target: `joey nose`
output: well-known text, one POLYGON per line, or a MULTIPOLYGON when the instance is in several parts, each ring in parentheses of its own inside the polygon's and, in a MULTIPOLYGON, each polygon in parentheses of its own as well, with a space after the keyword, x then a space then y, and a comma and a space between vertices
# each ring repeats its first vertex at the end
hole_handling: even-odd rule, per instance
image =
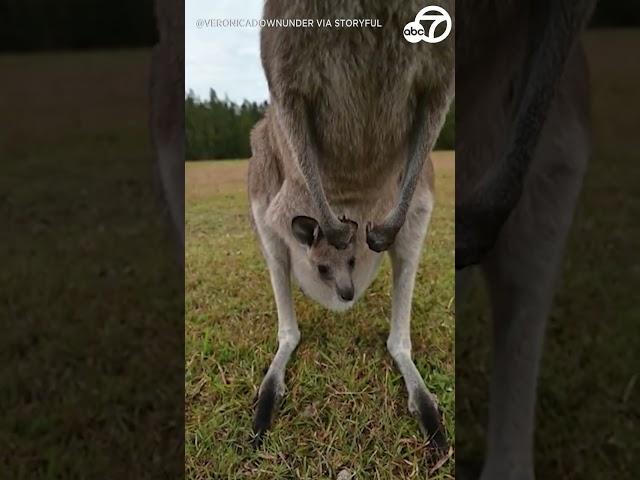
POLYGON ((338 294, 341 299, 342 300, 346 302, 349 301, 353 300, 354 296, 354 290, 353 286, 348 286, 350 287, 340 289, 338 290, 338 294))

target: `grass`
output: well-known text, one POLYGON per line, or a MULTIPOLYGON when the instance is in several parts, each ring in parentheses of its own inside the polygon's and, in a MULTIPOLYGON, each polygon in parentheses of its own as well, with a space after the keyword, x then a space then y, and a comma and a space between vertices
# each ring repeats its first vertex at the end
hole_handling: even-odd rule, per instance
MULTIPOLYGON (((640 456, 640 391, 638 353, 640 349, 640 311, 637 304, 637 286, 640 279, 640 266, 637 259, 638 219, 640 215, 637 181, 640 176, 637 138, 638 114, 631 106, 640 103, 640 69, 632 54, 640 47, 640 31, 636 30, 590 31, 585 39, 592 77, 592 154, 566 252, 563 272, 549 322, 539 387, 536 442, 536 471, 538 478, 580 479, 584 480, 640 478, 638 463, 640 456)), ((483 458, 488 380, 488 322, 483 295, 479 292, 476 301, 476 309, 458 317, 456 345, 458 354, 456 376, 457 396, 457 456, 483 458)))
POLYGON ((3 127, 0 144, 3 172, 0 176, 0 216, 3 222, 0 245, 0 421, 0 477, 9 479, 178 478, 182 470, 182 283, 177 254, 155 189, 148 132, 147 91, 150 52, 146 50, 94 52, 0 56, 4 92, 0 101, 0 115, 3 127))
MULTIPOLYGON (((404 383, 385 348, 390 310, 390 276, 388 260, 364 298, 351 311, 341 314, 331 313, 296 292, 295 304, 302 335, 301 342, 287 370, 288 393, 276 422, 260 452, 249 447, 253 397, 276 350, 276 312, 266 267, 249 224, 245 182, 246 160, 186 163, 186 393, 186 472, 189 479, 335 479, 339 472, 347 470, 358 479, 453 479, 452 459, 440 466, 428 463, 425 442, 407 409, 404 383)), ((426 382, 440 400, 449 437, 454 439, 454 386, 453 245, 454 171, 451 153, 435 154, 437 202, 418 275, 413 308, 412 338, 415 361, 426 382)))

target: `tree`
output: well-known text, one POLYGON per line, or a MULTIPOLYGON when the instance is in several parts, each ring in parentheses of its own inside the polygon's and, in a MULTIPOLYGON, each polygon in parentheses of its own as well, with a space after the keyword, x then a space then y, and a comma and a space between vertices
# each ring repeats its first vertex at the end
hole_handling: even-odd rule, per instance
POLYGON ((253 127, 263 116, 268 105, 266 101, 262 103, 250 102, 246 100, 239 106, 226 97, 223 101, 218 97, 215 91, 211 88, 208 101, 202 100, 190 90, 187 94, 185 100, 186 158, 190 160, 248 158, 251 154, 249 139, 250 132, 253 127))

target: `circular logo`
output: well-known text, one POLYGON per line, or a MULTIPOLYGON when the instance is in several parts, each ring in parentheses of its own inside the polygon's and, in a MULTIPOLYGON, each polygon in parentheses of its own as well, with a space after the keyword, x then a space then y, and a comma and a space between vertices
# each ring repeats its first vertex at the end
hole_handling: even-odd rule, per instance
POLYGON ((452 20, 448 13, 442 8, 438 6, 429 6, 420 10, 413 21, 408 23, 403 29, 403 33, 406 40, 411 43, 417 43, 421 41, 429 43, 438 43, 444 40, 450 34, 452 27, 452 20), (437 27, 444 22, 446 23, 444 32, 436 36, 437 27), (421 23, 422 21, 432 21, 427 32, 421 23))

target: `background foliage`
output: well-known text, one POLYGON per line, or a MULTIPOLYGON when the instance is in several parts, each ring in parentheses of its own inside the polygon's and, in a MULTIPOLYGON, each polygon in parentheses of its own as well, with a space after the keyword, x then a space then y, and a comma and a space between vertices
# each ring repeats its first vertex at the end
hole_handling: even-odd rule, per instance
POLYGON ((185 101, 185 124, 187 144, 186 151, 186 158, 190 160, 237 158, 247 158, 251 156, 249 141, 250 131, 257 121, 263 116, 267 106, 267 101, 260 104, 245 100, 240 106, 226 98, 219 99, 215 91, 211 88, 209 100, 201 100, 190 90, 185 101))

